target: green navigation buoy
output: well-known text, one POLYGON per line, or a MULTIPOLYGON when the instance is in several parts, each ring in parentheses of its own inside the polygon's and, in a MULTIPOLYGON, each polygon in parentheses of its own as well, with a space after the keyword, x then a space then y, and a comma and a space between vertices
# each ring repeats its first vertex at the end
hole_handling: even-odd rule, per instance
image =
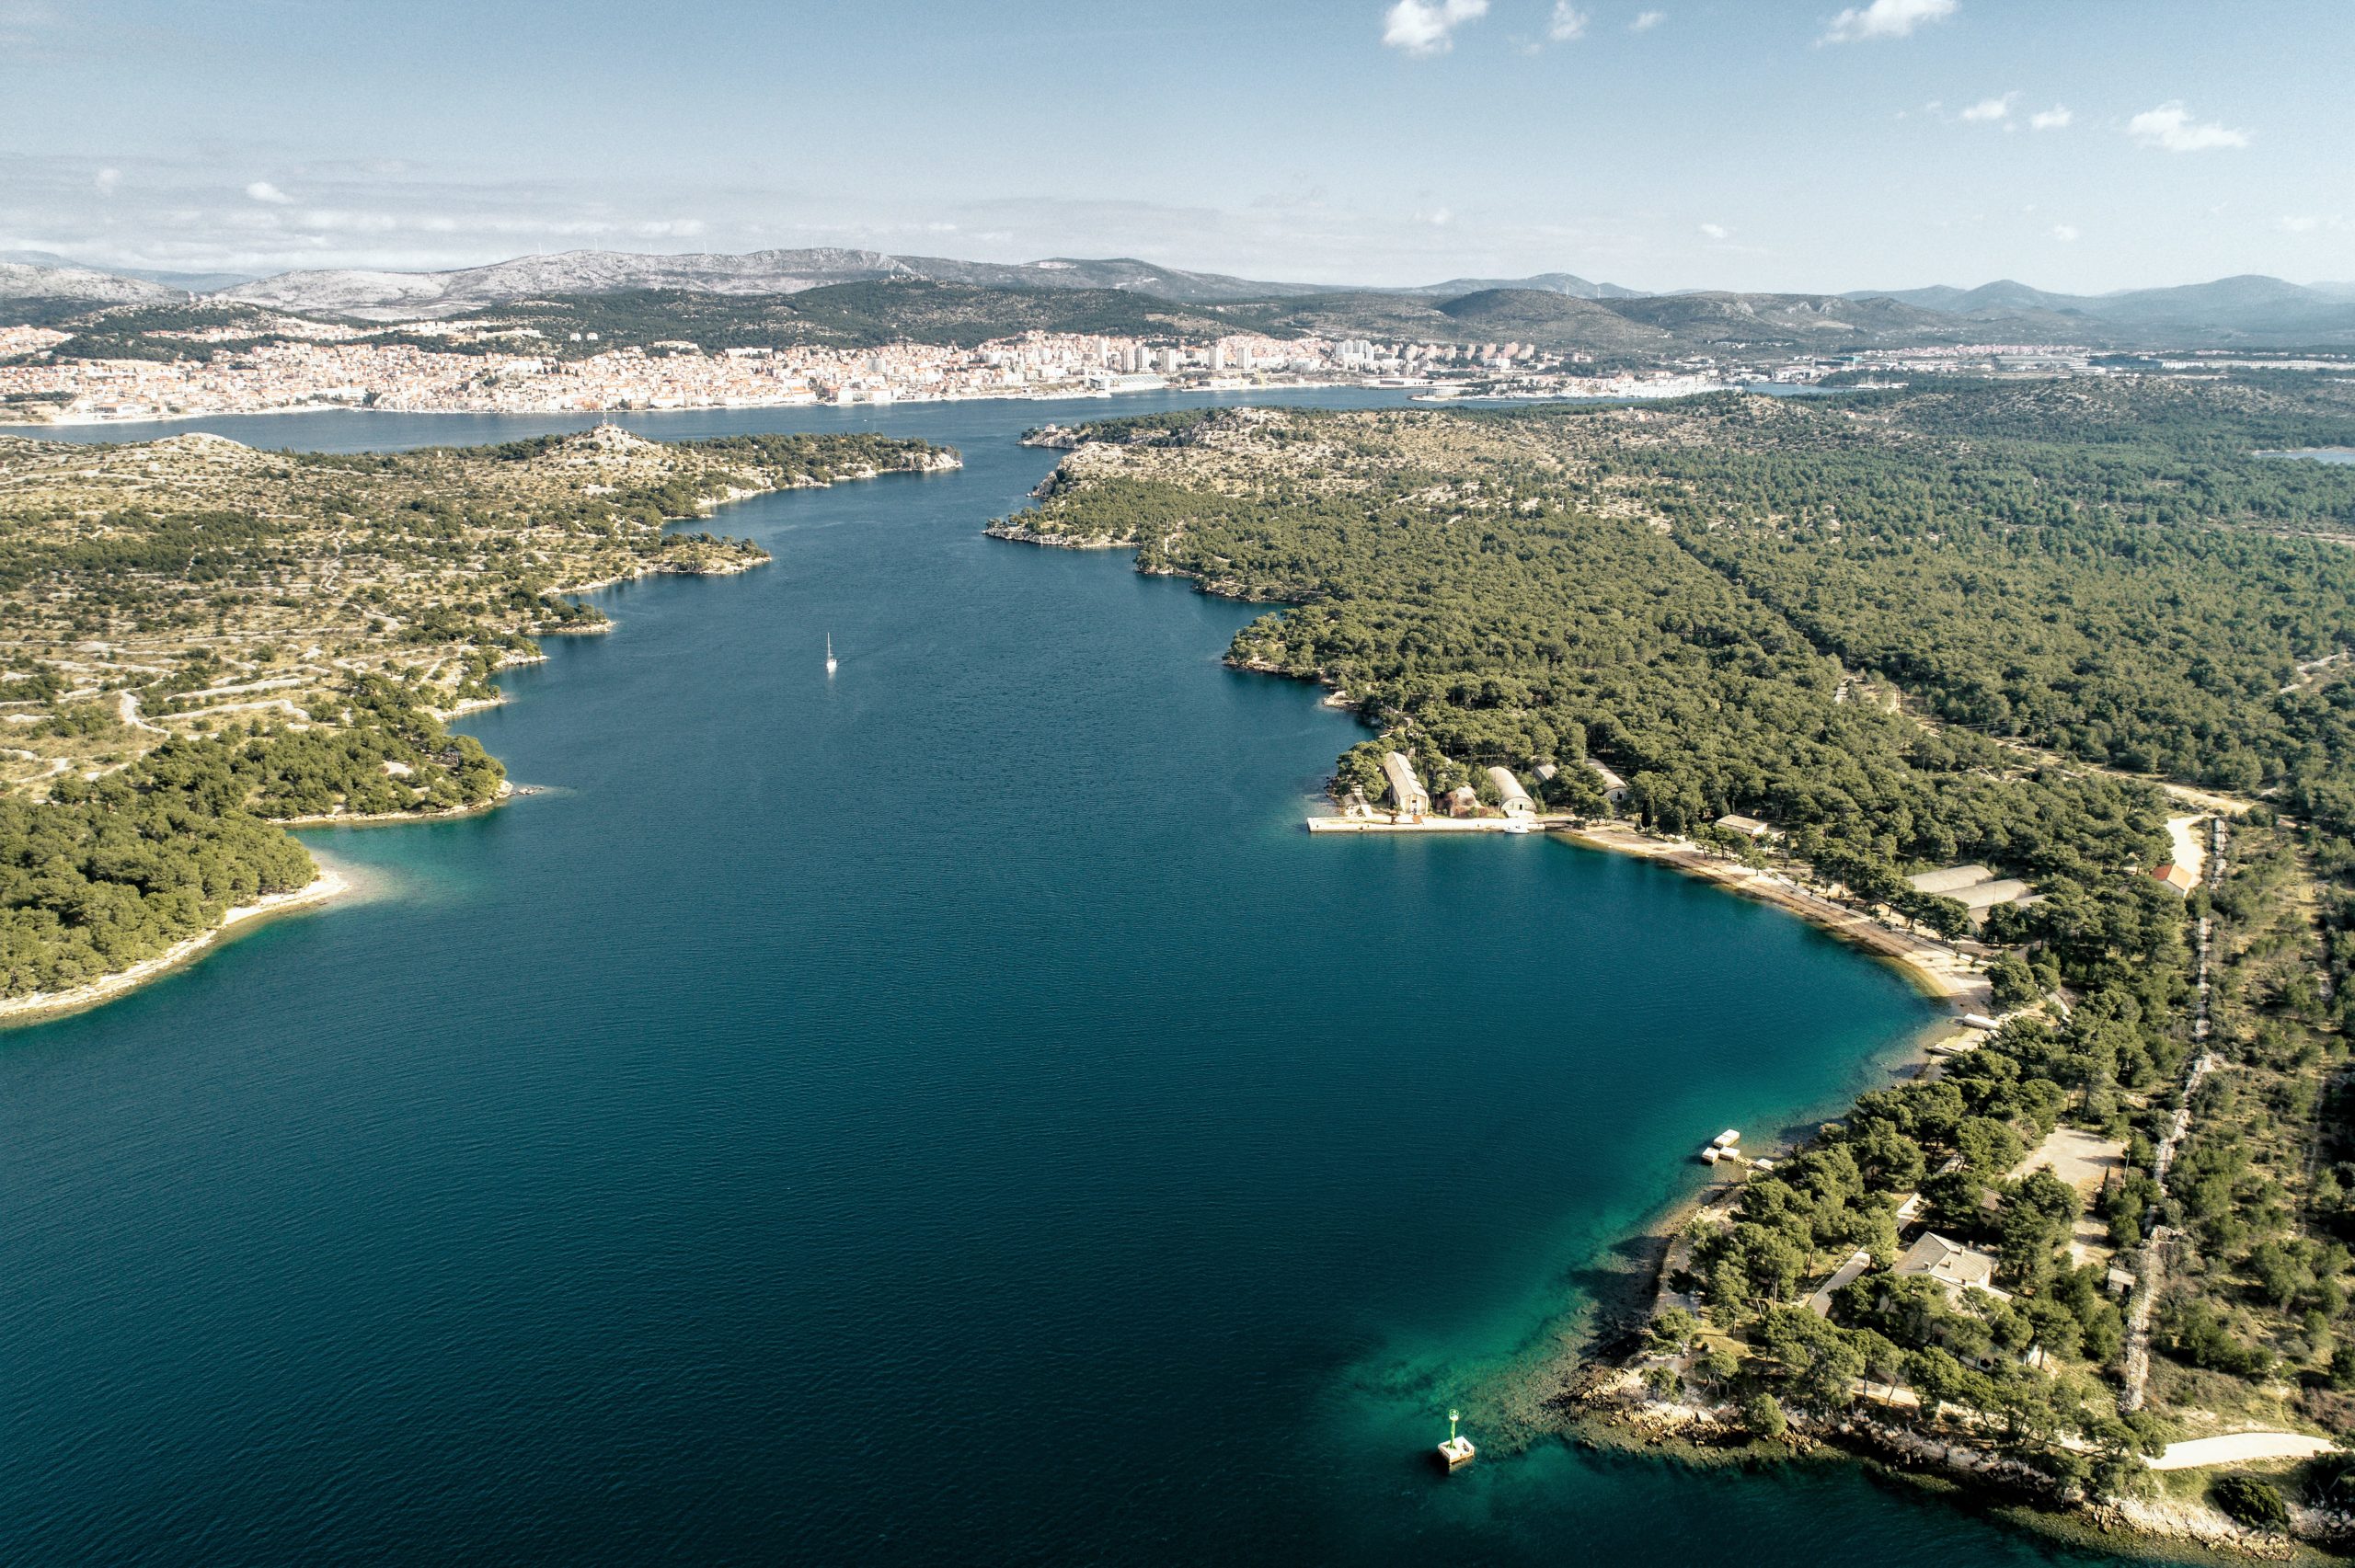
POLYGON ((1444 1469, 1451 1472, 1472 1462, 1476 1453, 1475 1446, 1469 1439, 1459 1435, 1460 1411, 1452 1407, 1449 1413, 1450 1436, 1438 1447, 1438 1455, 1444 1469))

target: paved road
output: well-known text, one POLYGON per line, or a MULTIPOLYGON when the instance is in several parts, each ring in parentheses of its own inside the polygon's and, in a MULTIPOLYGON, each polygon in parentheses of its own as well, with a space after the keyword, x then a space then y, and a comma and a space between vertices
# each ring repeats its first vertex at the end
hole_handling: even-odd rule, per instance
POLYGON ((2281 1432, 2251 1432, 2188 1440, 2169 1445, 2161 1456, 2148 1460, 2149 1469, 2169 1471, 2268 1459, 2303 1459, 2332 1451, 2336 1446, 2331 1440, 2309 1435, 2281 1432))

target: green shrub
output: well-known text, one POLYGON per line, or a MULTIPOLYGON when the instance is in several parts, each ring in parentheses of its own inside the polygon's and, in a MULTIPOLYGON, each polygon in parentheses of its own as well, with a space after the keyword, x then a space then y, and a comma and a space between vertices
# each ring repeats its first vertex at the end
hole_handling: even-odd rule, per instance
POLYGON ((1742 1400, 1740 1410, 1743 1425, 1757 1438, 1770 1440, 1783 1436, 1787 1430, 1787 1422, 1780 1404, 1772 1394, 1760 1391, 1742 1400))
POLYGON ((2235 1520, 2254 1528, 2269 1529, 2285 1528, 2289 1520, 2288 1509, 2279 1491, 2269 1482, 2248 1475, 2226 1475, 2211 1484, 2209 1496, 2218 1508, 2235 1520))

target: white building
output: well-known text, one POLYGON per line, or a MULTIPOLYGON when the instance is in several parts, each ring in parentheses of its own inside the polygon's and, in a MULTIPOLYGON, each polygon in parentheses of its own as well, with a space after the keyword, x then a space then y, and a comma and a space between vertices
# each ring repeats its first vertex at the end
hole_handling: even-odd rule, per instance
POLYGON ((1486 769, 1487 776, 1496 788, 1499 806, 1508 818, 1527 818, 1535 816, 1535 804, 1521 783, 1510 770, 1499 765, 1491 765, 1486 769))
POLYGON ((1399 815, 1417 818, 1431 811, 1431 797, 1414 772, 1409 761, 1401 752, 1390 751, 1384 754, 1382 767, 1388 783, 1395 810, 1399 815))

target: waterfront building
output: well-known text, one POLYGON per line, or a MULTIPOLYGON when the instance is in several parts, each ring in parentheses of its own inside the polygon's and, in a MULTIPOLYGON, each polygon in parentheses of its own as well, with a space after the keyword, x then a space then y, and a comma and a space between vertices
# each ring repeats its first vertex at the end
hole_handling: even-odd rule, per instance
POLYGON ((1431 810, 1431 797, 1415 773, 1409 761, 1401 752, 1390 751, 1384 754, 1382 767, 1389 784, 1394 807, 1398 814, 1411 818, 1419 818, 1431 810))
POLYGON ((1523 786, 1511 771, 1501 766, 1492 765, 1486 769, 1487 776, 1497 790, 1499 807, 1508 817, 1527 818, 1535 815, 1535 804, 1523 786))

